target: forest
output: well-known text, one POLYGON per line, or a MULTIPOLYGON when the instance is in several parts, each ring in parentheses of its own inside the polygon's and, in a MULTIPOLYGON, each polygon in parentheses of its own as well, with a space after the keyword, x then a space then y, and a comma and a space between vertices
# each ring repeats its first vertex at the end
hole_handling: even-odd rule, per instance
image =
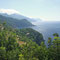
POLYGON ((60 39, 59 34, 55 33, 53 34, 54 38, 48 37, 47 37, 48 39, 47 44, 48 42, 48 46, 47 48, 44 42, 44 39, 41 33, 38 32, 30 28, 24 29, 16 29, 11 27, 7 27, 6 28, 5 23, 1 23, 3 24, 0 24, 0 60, 60 60, 60 39))

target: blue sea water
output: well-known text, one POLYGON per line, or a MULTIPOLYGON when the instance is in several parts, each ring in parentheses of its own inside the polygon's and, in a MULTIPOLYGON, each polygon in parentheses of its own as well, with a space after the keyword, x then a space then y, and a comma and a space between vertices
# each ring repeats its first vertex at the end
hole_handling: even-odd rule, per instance
POLYGON ((53 34, 56 33, 58 33, 60 36, 60 22, 58 21, 53 22, 55 21, 51 22, 43 22, 37 23, 39 24, 33 27, 32 28, 37 31, 41 33, 42 33, 43 36, 45 40, 45 44, 47 45, 47 43, 48 37, 49 37, 53 38, 53 34))

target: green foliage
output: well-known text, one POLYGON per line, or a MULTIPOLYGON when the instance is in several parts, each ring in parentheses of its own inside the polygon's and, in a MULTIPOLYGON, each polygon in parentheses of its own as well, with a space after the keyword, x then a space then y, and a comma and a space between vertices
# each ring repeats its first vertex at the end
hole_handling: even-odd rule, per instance
POLYGON ((37 51, 37 56, 39 60, 48 60, 48 52, 46 47, 44 43, 45 42, 42 42, 38 50, 37 51))
POLYGON ((50 36, 48 39, 48 46, 49 48, 52 44, 52 38, 50 36))
POLYGON ((17 49, 9 51, 8 50, 6 57, 7 55, 7 59, 10 60, 18 60, 19 58, 18 59, 19 55, 19 50, 17 49))
POLYGON ((59 37, 59 34, 58 33, 54 33, 53 36, 55 36, 59 37))
MULTIPOLYGON (((44 40, 42 34, 30 28, 28 28, 24 29, 16 30, 16 32, 19 36, 20 34, 20 39, 22 37, 23 38, 27 38, 27 42, 29 40, 31 40, 35 42, 39 45, 40 45, 43 40, 44 43, 44 40)), ((26 40, 25 39, 25 41, 26 41, 26 40)))
POLYGON ((6 48, 4 47, 0 47, 0 60, 6 60, 6 48))
POLYGON ((35 42, 29 41, 31 42, 27 42, 26 45, 22 46, 21 47, 22 51, 21 49, 21 53, 22 53, 24 58, 26 59, 24 60, 30 60, 35 59, 32 57, 37 57, 35 55, 37 51, 38 46, 35 42))
POLYGON ((55 60, 60 60, 60 37, 59 37, 55 35, 54 39, 51 43, 53 44, 51 46, 48 50, 48 56, 49 60, 52 60, 50 59, 55 60))
POLYGON ((44 41, 43 36, 39 33, 32 29, 27 28, 29 29, 23 29, 19 30, 10 28, 7 28, 2 25, 0 25, 1 29, 0 30, 0 60, 60 60, 60 38, 58 34, 54 34, 54 38, 52 39, 50 36, 48 39, 48 49, 44 43, 44 41), (24 42, 24 44, 21 44, 20 41, 24 42), (4 28, 6 29, 2 29, 2 27, 4 28))

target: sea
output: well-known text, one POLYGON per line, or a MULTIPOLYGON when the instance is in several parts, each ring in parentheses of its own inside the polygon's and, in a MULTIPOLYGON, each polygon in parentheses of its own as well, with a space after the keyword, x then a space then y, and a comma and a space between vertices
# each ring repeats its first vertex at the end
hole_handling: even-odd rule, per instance
POLYGON ((43 37, 45 41, 46 46, 47 45, 48 37, 51 37, 53 41, 54 36, 53 35, 54 33, 58 33, 60 36, 60 21, 42 21, 40 22, 36 25, 32 27, 32 28, 40 33, 42 33, 43 37))

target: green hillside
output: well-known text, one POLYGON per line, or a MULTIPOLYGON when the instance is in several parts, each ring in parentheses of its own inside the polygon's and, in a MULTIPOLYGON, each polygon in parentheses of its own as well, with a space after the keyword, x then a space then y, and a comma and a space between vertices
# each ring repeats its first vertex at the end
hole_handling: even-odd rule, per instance
POLYGON ((8 27, 5 26, 5 23, 1 24, 0 25, 0 60, 60 60, 60 38, 58 34, 56 33, 52 35, 54 36, 53 41, 52 41, 51 37, 48 38, 47 36, 48 39, 48 43, 47 41, 48 45, 48 49, 46 46, 44 43, 44 42, 42 34, 41 34, 34 30, 29 28, 27 29, 16 29, 8 27))
POLYGON ((0 23, 6 22, 6 25, 9 26, 13 27, 14 28, 20 28, 29 27, 33 26, 30 22, 25 19, 20 20, 9 17, 7 17, 0 15, 0 23))
POLYGON ((44 41, 42 34, 30 28, 26 28, 24 29, 16 30, 16 32, 17 34, 22 36, 23 38, 25 36, 31 40, 35 42, 39 45, 40 45, 42 41, 44 41))

